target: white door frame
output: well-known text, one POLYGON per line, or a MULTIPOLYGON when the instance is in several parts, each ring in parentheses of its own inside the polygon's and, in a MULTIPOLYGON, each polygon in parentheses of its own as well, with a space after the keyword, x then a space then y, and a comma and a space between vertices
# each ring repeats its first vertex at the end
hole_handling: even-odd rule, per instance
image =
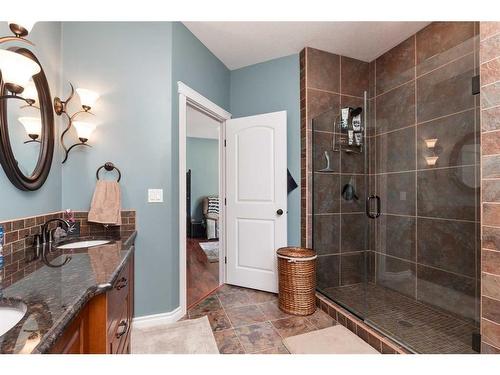
POLYGON ((186 224, 186 143, 187 115, 187 105, 191 106, 220 122, 221 124, 219 140, 219 198, 220 202, 219 241, 220 246, 219 257, 219 284, 223 284, 225 280, 225 221, 225 207, 223 203, 223 197, 225 197, 225 154, 224 150, 225 128, 225 121, 231 118, 231 114, 214 103, 182 82, 178 80, 179 108, 179 240, 180 244, 179 253, 179 300, 182 317, 187 313, 187 299, 186 295, 187 291, 186 279, 187 273, 186 235, 187 231, 186 224))

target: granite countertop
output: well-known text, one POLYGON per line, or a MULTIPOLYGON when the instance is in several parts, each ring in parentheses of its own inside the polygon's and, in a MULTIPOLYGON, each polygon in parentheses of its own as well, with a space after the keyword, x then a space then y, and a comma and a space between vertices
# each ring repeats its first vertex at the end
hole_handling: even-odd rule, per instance
MULTIPOLYGON (((134 249, 134 242, 136 235, 136 231, 122 234, 118 237, 97 237, 101 239, 111 239, 110 243, 104 245, 80 249, 59 251, 50 260, 50 264, 55 265, 62 264, 68 255, 72 257, 70 261, 62 267, 52 267, 45 265, 35 271, 9 287, 3 290, 2 304, 18 304, 22 301, 27 305, 27 311, 23 318, 17 325, 0 337, 0 354, 31 353, 47 353, 72 320, 89 300, 96 295, 109 290, 134 249)), ((80 240, 96 239, 88 237, 77 239, 80 240)))

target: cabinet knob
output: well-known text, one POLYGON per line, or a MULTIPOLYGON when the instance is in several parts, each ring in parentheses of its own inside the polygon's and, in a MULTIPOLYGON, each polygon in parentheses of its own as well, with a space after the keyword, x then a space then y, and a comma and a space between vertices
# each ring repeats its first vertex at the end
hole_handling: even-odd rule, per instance
POLYGON ((280 216, 285 212, 281 209, 278 209, 276 213, 280 216))
POLYGON ((116 338, 119 338, 124 335, 127 331, 128 323, 124 320, 122 320, 118 325, 117 333, 116 334, 116 338))
POLYGON ((117 283, 115 288, 118 290, 120 290, 125 287, 127 286, 127 281, 128 281, 125 277, 121 277, 123 278, 119 279, 117 283))

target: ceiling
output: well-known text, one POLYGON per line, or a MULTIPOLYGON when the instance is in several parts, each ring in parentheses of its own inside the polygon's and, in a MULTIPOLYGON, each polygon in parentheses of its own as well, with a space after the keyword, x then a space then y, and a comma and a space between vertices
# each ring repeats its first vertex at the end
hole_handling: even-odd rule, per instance
POLYGON ((285 56, 297 53, 307 46, 369 62, 387 51, 430 23, 431 22, 184 22, 185 26, 215 55, 231 70, 285 56))

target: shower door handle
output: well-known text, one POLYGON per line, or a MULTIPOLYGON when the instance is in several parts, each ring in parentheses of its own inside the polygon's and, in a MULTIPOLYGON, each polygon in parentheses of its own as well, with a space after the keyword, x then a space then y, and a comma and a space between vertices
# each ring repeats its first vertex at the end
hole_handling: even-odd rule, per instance
POLYGON ((379 217, 380 216, 381 210, 380 205, 381 207, 381 202, 380 197, 375 195, 372 195, 368 197, 366 203, 366 213, 369 218, 374 219, 379 217), (370 204, 372 199, 375 199, 376 201, 376 212, 377 213, 373 214, 370 209, 370 204))

